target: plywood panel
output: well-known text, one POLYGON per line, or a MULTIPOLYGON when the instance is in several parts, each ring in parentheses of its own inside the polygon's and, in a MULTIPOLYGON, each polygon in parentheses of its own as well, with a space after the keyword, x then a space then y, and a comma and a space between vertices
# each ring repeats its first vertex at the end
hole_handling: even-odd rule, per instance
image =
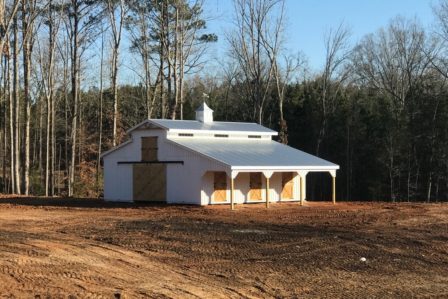
POLYGON ((158 148, 157 141, 158 137, 153 136, 151 137, 142 137, 141 140, 141 157, 142 161, 158 161, 158 154, 157 156, 158 148))
POLYGON ((224 172, 214 172, 214 191, 212 197, 213 201, 216 202, 226 202, 227 200, 227 174, 224 172))
POLYGON ((262 200, 262 174, 260 173, 250 173, 250 183, 249 181, 250 187, 249 196, 249 200, 253 201, 257 201, 262 200))
POLYGON ((156 136, 153 136, 149 137, 142 137, 142 147, 147 148, 157 148, 157 141, 158 137, 156 136))
POLYGON ((294 173, 290 172, 284 172, 286 173, 282 173, 282 186, 281 199, 294 199, 294 192, 293 194, 294 186, 294 173))
POLYGON ((166 164, 134 164, 133 167, 133 195, 134 201, 156 201, 154 202, 166 201, 166 164))

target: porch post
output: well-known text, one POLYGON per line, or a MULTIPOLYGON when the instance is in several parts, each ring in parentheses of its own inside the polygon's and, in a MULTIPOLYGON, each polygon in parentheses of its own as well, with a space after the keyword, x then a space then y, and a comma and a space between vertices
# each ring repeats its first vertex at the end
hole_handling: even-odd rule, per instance
POLYGON ((304 190, 303 183, 302 184, 303 180, 302 178, 299 174, 299 182, 300 198, 300 205, 303 206, 303 195, 302 195, 304 190))
POLYGON ((300 194, 300 205, 303 207, 306 196, 305 180, 306 174, 307 176, 308 171, 301 170, 299 171, 298 172, 299 176, 300 194))
POLYGON ((333 204, 336 204, 336 170, 332 170, 334 171, 330 171, 330 175, 332 176, 332 200, 333 204))
POLYGON ((270 193, 269 195, 270 191, 269 193, 270 186, 269 185, 270 179, 268 176, 266 179, 266 208, 269 208, 269 204, 270 196, 269 197, 270 193))
POLYGON ((234 185, 234 181, 237 176, 239 172, 237 171, 230 171, 230 174, 228 171, 228 175, 230 176, 230 196, 231 206, 231 210, 234 210, 235 208, 235 202, 234 185))
POLYGON ((332 198, 333 204, 336 204, 336 177, 332 177, 332 198))
POLYGON ((273 171, 263 171, 263 174, 266 179, 266 208, 269 208, 270 194, 270 188, 269 184, 270 182, 270 178, 273 174, 273 171))
POLYGON ((234 210, 234 179, 232 175, 231 177, 231 191, 230 189, 231 193, 230 195, 231 199, 231 210, 234 210))

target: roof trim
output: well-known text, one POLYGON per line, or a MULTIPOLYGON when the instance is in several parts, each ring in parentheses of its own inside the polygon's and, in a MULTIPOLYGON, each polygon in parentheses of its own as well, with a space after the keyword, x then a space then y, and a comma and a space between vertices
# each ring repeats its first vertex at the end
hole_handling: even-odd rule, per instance
MULTIPOLYGON (((266 132, 253 131, 223 130, 214 130, 198 129, 200 130, 194 129, 171 129, 157 122, 158 119, 147 119, 127 130, 125 134, 130 134, 131 132, 136 130, 140 127, 146 124, 151 124, 157 127, 173 133, 183 132, 204 133, 208 133, 212 132, 218 134, 225 133, 229 134, 242 135, 250 135, 248 134, 267 136, 278 136, 278 132, 266 127, 261 126, 266 129, 266 132)), ((223 122, 219 121, 219 123, 224 124, 254 124, 259 125, 256 123, 250 122, 223 122)), ((189 122, 199 122, 196 120, 183 120, 189 122)), ((162 120, 166 119, 159 119, 162 120)))
POLYGON ((232 165, 231 170, 236 171, 242 171, 263 170, 286 170, 284 171, 299 170, 320 171, 324 172, 325 171, 336 170, 340 169, 339 165, 332 165, 330 166, 233 166, 232 165))
POLYGON ((148 123, 153 124, 153 125, 162 129, 169 130, 168 128, 152 121, 150 120, 152 119, 147 119, 143 121, 127 130, 126 133, 127 134, 128 134, 142 126, 148 123))

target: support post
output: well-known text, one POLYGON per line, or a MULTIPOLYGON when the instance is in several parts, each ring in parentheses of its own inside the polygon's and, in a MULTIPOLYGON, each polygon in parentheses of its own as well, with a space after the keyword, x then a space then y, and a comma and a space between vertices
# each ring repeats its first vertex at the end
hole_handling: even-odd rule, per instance
POLYGON ((300 186, 300 204, 301 206, 304 205, 305 200, 306 196, 306 188, 305 184, 306 176, 309 171, 307 170, 298 170, 297 172, 300 178, 299 182, 300 186))
POLYGON ((232 175, 231 177, 231 195, 230 193, 231 201, 231 210, 232 210, 236 209, 234 207, 234 179, 232 175))
POLYGON ((266 208, 269 208, 270 195, 269 193, 270 185, 269 187, 270 178, 268 177, 266 177, 266 208))
POLYGON ((270 178, 273 174, 275 172, 271 171, 263 171, 263 174, 266 179, 266 208, 270 207, 269 206, 270 197, 269 193, 270 185, 269 187, 270 178))
POLYGON ((332 176, 332 198, 333 204, 336 204, 336 176, 332 176))

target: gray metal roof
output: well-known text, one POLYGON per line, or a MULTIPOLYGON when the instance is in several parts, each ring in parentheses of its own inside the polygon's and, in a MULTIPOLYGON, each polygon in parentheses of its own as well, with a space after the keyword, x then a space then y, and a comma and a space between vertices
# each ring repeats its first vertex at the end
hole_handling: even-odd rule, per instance
POLYGON ((169 140, 180 146, 199 153, 210 158, 221 162, 229 166, 233 169, 249 169, 253 168, 264 169, 270 168, 275 169, 307 169, 322 170, 339 169, 338 165, 296 149, 271 140, 231 139, 187 138, 171 138, 169 140))
POLYGON ((262 133, 272 135, 277 135, 277 132, 265 127, 255 123, 229 122, 220 122, 216 121, 208 123, 204 123, 199 121, 193 120, 179 120, 157 119, 150 119, 149 122, 168 130, 196 131, 214 131, 234 133, 241 132, 247 132, 257 134, 257 133, 261 134, 262 133))

